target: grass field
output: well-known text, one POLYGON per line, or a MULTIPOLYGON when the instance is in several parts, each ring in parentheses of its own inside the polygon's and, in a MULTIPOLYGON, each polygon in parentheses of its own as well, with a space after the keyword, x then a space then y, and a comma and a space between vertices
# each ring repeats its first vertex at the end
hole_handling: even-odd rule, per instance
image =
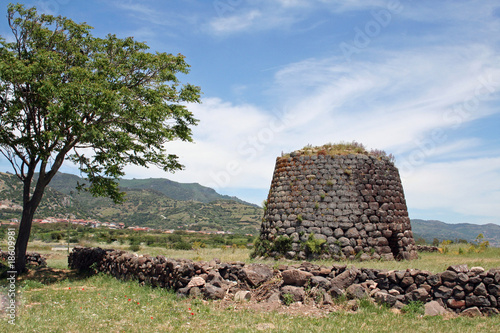
MULTIPOLYGON (((359 301, 357 311, 348 310, 343 300, 326 311, 307 304, 294 304, 273 309, 249 303, 243 304, 224 301, 206 301, 198 299, 178 299, 174 292, 139 285, 132 281, 123 282, 105 275, 81 276, 67 269, 66 251, 51 251, 54 244, 34 243, 29 250, 41 252, 49 256, 48 263, 50 269, 32 272, 17 282, 17 313, 15 325, 11 325, 5 316, 0 319, 0 332, 262 332, 430 332, 499 332, 500 316, 475 318, 425 317, 413 312, 401 314, 365 301, 359 301)), ((500 267, 500 248, 490 248, 481 253, 469 253, 459 254, 458 248, 450 248, 448 253, 422 254, 420 259, 410 262, 380 262, 348 263, 360 267, 395 269, 418 268, 438 272, 453 264, 466 264, 485 268, 500 267)), ((263 261, 249 259, 249 249, 201 249, 197 251, 178 251, 147 247, 140 250, 153 255, 161 254, 169 257, 208 260, 215 258, 225 261, 264 262, 272 265, 291 262, 269 260, 263 261)), ((323 261, 318 264, 331 265, 331 261, 323 261)), ((112 244, 107 247, 120 248, 112 244)))

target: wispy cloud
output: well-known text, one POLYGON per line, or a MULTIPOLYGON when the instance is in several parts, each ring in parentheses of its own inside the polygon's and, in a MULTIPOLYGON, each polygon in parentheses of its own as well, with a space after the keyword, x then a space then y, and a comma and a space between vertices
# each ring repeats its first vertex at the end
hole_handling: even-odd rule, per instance
POLYGON ((433 209, 438 208, 467 216, 481 216, 484 222, 500 222, 500 216, 498 212, 498 202, 500 202, 500 157, 486 158, 480 159, 468 159, 457 161, 426 164, 415 171, 415 176, 404 181, 405 191, 407 200, 411 205, 420 209, 433 209))

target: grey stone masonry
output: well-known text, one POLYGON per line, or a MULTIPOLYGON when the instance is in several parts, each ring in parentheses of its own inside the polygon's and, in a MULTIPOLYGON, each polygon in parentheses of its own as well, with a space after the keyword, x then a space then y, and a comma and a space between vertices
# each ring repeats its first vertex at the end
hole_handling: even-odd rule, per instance
MULTIPOLYGON (((144 285, 175 290, 180 297, 198 297, 206 299, 251 299, 268 302, 280 301, 285 294, 292 294, 294 302, 303 301, 308 297, 308 302, 315 303, 317 307, 332 305, 332 299, 344 295, 348 298, 369 298, 396 308, 414 301, 420 301, 424 303, 439 303, 445 311, 466 315, 474 308, 477 315, 496 315, 500 313, 500 268, 485 269, 481 267, 469 268, 466 264, 452 265, 443 272, 433 272, 415 269, 397 270, 384 270, 335 264, 328 266, 319 265, 309 262, 287 265, 281 263, 278 267, 264 264, 238 262, 222 263, 216 259, 209 261, 195 261, 183 259, 171 259, 160 256, 139 255, 110 249, 75 247, 68 257, 69 267, 84 272, 102 272, 123 280, 132 280, 144 285)), ((336 304, 334 312, 339 309, 336 304)))
POLYGON ((417 251, 412 232, 402 185, 398 170, 387 156, 363 154, 334 155, 321 153, 308 155, 298 151, 286 156, 277 158, 272 182, 267 201, 267 205, 260 232, 260 241, 268 245, 267 256, 285 256, 289 258, 305 259, 311 257, 330 257, 336 259, 361 259, 408 260, 417 258, 417 251), (274 246, 278 243, 285 246, 274 246), (310 244, 315 241, 316 246, 310 244))

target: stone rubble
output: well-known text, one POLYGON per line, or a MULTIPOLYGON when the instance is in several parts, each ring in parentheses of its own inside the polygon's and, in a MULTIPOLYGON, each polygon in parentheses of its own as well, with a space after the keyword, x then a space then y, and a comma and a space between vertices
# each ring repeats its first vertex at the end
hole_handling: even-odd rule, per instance
POLYGON ((202 297, 206 299, 236 299, 240 301, 251 299, 259 301, 303 301, 306 297, 323 304, 331 304, 332 299, 344 295, 350 299, 369 297, 376 301, 399 309, 411 301, 419 301, 423 303, 438 302, 428 305, 430 313, 442 313, 441 307, 448 311, 469 316, 478 314, 493 315, 500 313, 500 268, 491 269, 487 271, 480 267, 469 268, 465 265, 450 266, 446 271, 438 273, 415 269, 399 270, 388 270, 350 267, 343 265, 334 264, 330 267, 322 266, 308 262, 290 265, 282 264, 274 268, 263 264, 248 264, 240 262, 222 263, 218 260, 196 262, 183 259, 170 259, 163 257, 140 256, 122 251, 75 247, 68 258, 69 266, 80 271, 96 271, 106 273, 123 280, 133 280, 156 287, 174 289, 180 296, 191 297, 202 297), (245 290, 250 293, 238 293, 245 290))

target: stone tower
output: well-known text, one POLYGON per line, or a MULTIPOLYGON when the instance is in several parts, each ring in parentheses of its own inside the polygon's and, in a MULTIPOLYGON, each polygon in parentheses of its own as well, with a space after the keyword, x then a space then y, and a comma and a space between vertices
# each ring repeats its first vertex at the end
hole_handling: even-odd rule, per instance
POLYGON ((401 181, 398 171, 391 159, 382 151, 367 152, 362 145, 355 143, 350 144, 330 144, 320 147, 308 147, 277 158, 272 182, 267 201, 259 239, 256 243, 254 255, 303 259, 310 257, 369 260, 370 259, 416 259, 417 255, 401 181))

